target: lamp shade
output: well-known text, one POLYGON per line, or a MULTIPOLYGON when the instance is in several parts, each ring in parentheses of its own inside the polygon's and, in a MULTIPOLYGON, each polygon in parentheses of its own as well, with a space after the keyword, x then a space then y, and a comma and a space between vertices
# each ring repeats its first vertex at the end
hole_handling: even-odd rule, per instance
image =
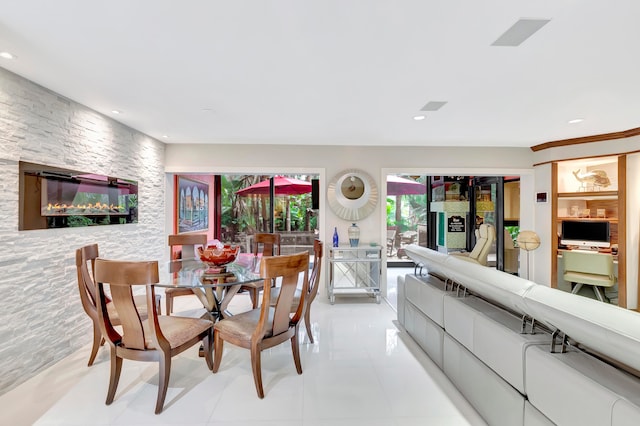
POLYGON ((516 240, 519 247, 524 250, 531 251, 537 249, 540 245, 540 239, 536 232, 532 231, 524 230, 526 231, 520 231, 518 235, 516 240))

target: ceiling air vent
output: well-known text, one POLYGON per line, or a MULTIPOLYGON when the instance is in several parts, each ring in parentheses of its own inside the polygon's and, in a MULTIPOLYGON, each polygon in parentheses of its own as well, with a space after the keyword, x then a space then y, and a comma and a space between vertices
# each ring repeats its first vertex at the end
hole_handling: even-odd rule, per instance
POLYGON ((509 46, 513 47, 518 46, 530 37, 550 21, 550 19, 520 19, 504 33, 494 42, 493 41, 492 46, 509 46))
POLYGON ((445 101, 429 101, 425 106, 421 108, 421 111, 437 111, 444 106, 447 102, 445 101))

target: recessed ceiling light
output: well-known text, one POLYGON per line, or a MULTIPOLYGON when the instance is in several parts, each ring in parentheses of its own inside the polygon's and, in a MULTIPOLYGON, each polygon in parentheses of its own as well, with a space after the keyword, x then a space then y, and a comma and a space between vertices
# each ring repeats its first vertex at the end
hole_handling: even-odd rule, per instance
POLYGON ((427 117, 423 115, 418 115, 413 117, 414 120, 419 121, 423 120, 427 117))
POLYGON ((574 124, 582 122, 584 120, 581 118, 578 118, 570 120, 567 122, 570 124, 574 124))
POLYGON ((165 138, 168 138, 168 135, 164 135, 161 137, 165 138))
POLYGON ((1 52, 0 53, 0 57, 7 59, 16 59, 17 57, 9 52, 3 51, 1 52))
POLYGON ((119 114, 122 113, 118 110, 112 110, 111 112, 114 114, 119 114))

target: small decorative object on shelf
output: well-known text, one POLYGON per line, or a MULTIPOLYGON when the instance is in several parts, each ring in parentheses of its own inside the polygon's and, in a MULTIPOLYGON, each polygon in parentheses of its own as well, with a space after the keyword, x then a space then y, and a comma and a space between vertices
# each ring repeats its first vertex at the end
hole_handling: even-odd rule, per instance
POLYGON ((337 230, 337 227, 334 227, 333 242, 333 247, 338 247, 339 245, 339 238, 337 230))
POLYGON ((591 210, 587 208, 586 209, 582 209, 579 215, 579 217, 584 218, 589 218, 591 215, 591 210))
POLYGON ((573 171, 573 174, 580 183, 578 191, 582 192, 589 191, 597 191, 601 189, 610 186, 611 182, 604 170, 594 170, 583 173, 582 174, 580 169, 573 171))
POLYGON ((348 229, 349 242, 351 247, 358 247, 359 243, 360 230, 356 223, 352 223, 352 224, 348 229))

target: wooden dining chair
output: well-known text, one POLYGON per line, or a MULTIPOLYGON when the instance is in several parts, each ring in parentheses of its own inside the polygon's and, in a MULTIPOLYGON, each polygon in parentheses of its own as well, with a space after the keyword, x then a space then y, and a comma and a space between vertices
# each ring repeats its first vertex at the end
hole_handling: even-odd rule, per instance
MULTIPOLYGON (((281 236, 277 233, 256 233, 254 236, 252 246, 252 252, 255 257, 261 254, 263 258, 269 256, 276 256, 280 255, 281 243, 281 236)), ((240 291, 244 290, 248 291, 251 299, 253 309, 258 308, 259 293, 263 288, 263 281, 259 281, 254 283, 248 283, 241 286, 240 291)))
POLYGON ((170 375, 172 357, 202 341, 206 360, 209 369, 213 368, 211 351, 212 335, 212 322, 205 319, 158 315, 155 303, 155 284, 159 282, 158 261, 113 261, 98 258, 95 262, 95 278, 97 283, 99 307, 98 313, 100 328, 111 349, 111 369, 109 386, 106 401, 107 406, 113 402, 120 376, 123 359, 159 362, 158 393, 155 410, 156 415, 162 412, 170 375), (147 307, 149 315, 147 320, 142 320, 133 302, 133 288, 137 286, 146 286, 147 307), (104 288, 108 284, 113 304, 120 318, 122 333, 116 331, 107 306, 109 302, 104 288))
POLYGON ((261 365, 261 351, 276 346, 290 339, 297 374, 302 374, 297 336, 300 320, 303 314, 304 306, 304 298, 308 291, 308 283, 309 256, 308 251, 292 255, 265 257, 261 263, 261 274, 265 279, 263 302, 259 308, 235 315, 215 323, 214 328, 214 354, 213 373, 217 372, 220 366, 223 352, 223 342, 227 341, 232 344, 250 350, 252 368, 256 390, 260 399, 264 398, 261 365), (269 305, 271 285, 276 279, 281 280, 280 296, 274 308, 269 305), (290 314, 291 308, 298 282, 301 276, 303 284, 301 297, 294 315, 290 314))
MULTIPOLYGON (((78 287, 81 301, 84 310, 92 321, 93 333, 93 343, 88 363, 88 367, 92 365, 99 349, 105 341, 100 330, 98 321, 97 298, 97 291, 94 279, 95 275, 95 261, 99 255, 98 244, 92 244, 80 248, 76 250, 76 263, 78 287)), ((145 295, 134 296, 134 302, 142 319, 147 319, 147 303, 145 295)), ((120 325, 120 320, 112 304, 109 299, 107 306, 113 325, 120 325)), ((156 309, 160 312, 161 295, 156 295, 156 309)))
MULTIPOLYGON (((312 271, 310 275, 308 292, 305 298, 303 316, 308 338, 312 344, 315 343, 311 329, 310 312, 311 305, 316 297, 318 291, 322 266, 323 248, 323 242, 317 238, 314 242, 314 258, 312 271)), ((294 297, 291 309, 291 313, 295 312, 302 294, 301 288, 297 288, 294 297)), ((271 306, 275 306, 280 292, 280 287, 276 287, 272 289, 270 299, 271 306)))
MULTIPOLYGON (((206 234, 174 234, 168 236, 168 244, 170 248, 170 259, 173 260, 180 259, 197 258, 196 247, 199 245, 206 246, 208 238, 206 234), (176 251, 175 247, 180 247, 180 251, 176 251)), ((194 294, 192 290, 188 288, 166 288, 165 293, 166 314, 169 315, 173 312, 173 301, 176 297, 192 295, 194 294)))

